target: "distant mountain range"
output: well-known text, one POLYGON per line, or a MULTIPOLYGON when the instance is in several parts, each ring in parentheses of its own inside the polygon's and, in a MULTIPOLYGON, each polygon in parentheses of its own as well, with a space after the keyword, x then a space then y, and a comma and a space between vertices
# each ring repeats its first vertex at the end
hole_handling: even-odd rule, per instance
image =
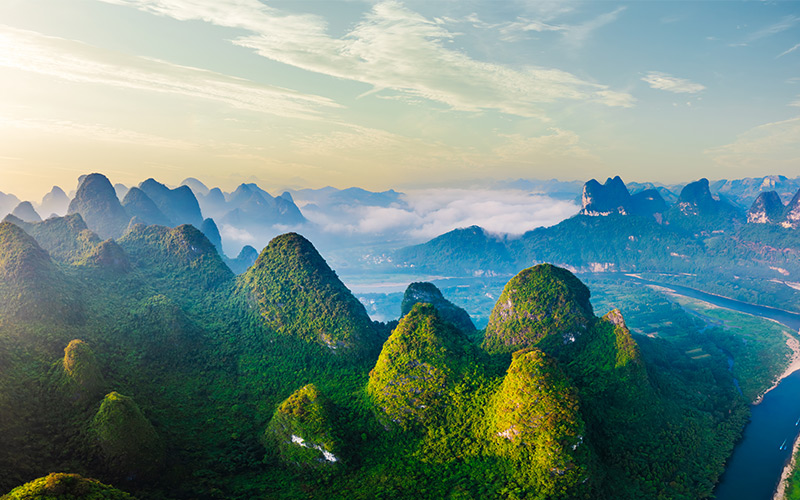
POLYGON ((650 189, 631 195, 621 179, 616 177, 601 184, 593 179, 584 185, 582 209, 579 214, 551 227, 534 229, 517 238, 494 235, 476 226, 449 232, 422 244, 403 248, 394 252, 392 262, 399 269, 416 268, 417 272, 454 276, 478 276, 511 274, 538 262, 552 262, 576 271, 591 272, 607 271, 667 273, 704 276, 704 287, 734 295, 744 293, 738 290, 737 280, 761 280, 747 288, 761 290, 765 293, 739 297, 769 304, 777 295, 786 299, 798 292, 792 284, 800 280, 800 190, 785 207, 775 191, 764 192, 755 200, 747 213, 723 197, 713 196, 708 180, 702 179, 685 185, 671 207, 656 190, 650 189))
MULTIPOLYGON (((148 179, 136 186, 113 185, 100 173, 80 177, 78 189, 70 197, 57 185, 38 203, 22 201, 12 194, 0 193, 0 214, 11 214, 22 222, 34 223, 55 215, 80 214, 89 228, 103 238, 119 238, 132 224, 141 223, 174 227, 189 223, 205 233, 230 266, 242 273, 265 241, 283 231, 294 230, 313 237, 340 267, 349 267, 360 259, 355 250, 336 250, 342 248, 379 244, 390 240, 395 247, 403 245, 407 234, 384 231, 371 236, 367 233, 353 234, 364 214, 376 209, 405 210, 405 217, 413 217, 413 210, 402 193, 393 190, 374 192, 358 188, 337 189, 332 187, 287 191, 275 197, 254 183, 243 183, 230 193, 216 187, 210 188, 196 178, 187 178, 177 188, 171 188, 153 179, 148 179), (225 256, 224 249, 241 254, 234 260, 225 256)), ((580 215, 628 215, 651 218, 673 228, 693 231, 717 225, 751 223, 796 227, 800 222, 797 194, 800 178, 790 179, 783 176, 768 177, 693 183, 681 186, 665 186, 648 183, 632 183, 628 186, 617 176, 602 183, 592 180, 581 187, 579 182, 543 181, 519 179, 494 183, 496 187, 542 193, 556 199, 581 201, 580 215)), ((484 244, 450 252, 464 255, 444 265, 444 269, 468 269, 472 272, 498 273, 519 269, 519 264, 503 264, 518 261, 517 244, 508 245, 503 236, 488 236, 484 244), (488 254, 477 249, 482 246, 493 247, 488 254), (464 258, 473 260, 466 266, 464 258)), ((410 255, 417 250, 403 250, 396 254, 409 263, 428 269, 433 267, 410 255)), ((581 268, 586 262, 575 261, 575 268, 581 268)), ((466 232, 455 230, 454 235, 467 236, 466 232)), ((443 241, 437 240, 436 245, 442 247, 443 241)))

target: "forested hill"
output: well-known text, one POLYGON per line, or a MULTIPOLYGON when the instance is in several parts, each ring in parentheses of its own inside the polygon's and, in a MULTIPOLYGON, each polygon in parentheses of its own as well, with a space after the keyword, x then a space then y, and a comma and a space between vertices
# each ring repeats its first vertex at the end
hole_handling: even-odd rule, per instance
POLYGON ((708 498, 747 416, 745 400, 737 393, 723 356, 710 357, 700 370, 686 368, 685 356, 662 341, 633 337, 618 310, 598 318, 589 303, 590 290, 567 270, 549 265, 532 266, 509 282, 485 332, 475 331, 469 319, 430 284, 413 284, 398 322, 374 323, 310 243, 298 234, 281 235, 270 243, 247 272, 238 278, 226 267, 207 236, 189 224, 171 228, 133 224, 116 240, 101 240, 74 215, 60 221, 0 225, 0 491, 13 491, 5 498, 74 498, 76 490, 100 498, 146 498, 150 499, 211 498, 503 498, 512 499, 615 498, 708 498))

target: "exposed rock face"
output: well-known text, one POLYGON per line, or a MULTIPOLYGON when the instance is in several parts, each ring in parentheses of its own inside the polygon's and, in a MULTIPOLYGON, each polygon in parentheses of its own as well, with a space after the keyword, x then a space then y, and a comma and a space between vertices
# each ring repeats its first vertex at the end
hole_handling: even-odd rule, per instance
POLYGON ((602 216, 614 213, 625 215, 630 214, 630 195, 624 183, 618 175, 613 178, 608 178, 603 185, 594 179, 590 180, 584 185, 582 197, 582 208, 580 213, 584 215, 602 216))
POLYGON ((448 322, 442 320, 436 309, 430 304, 419 303, 403 318, 383 346, 375 368, 371 371, 367 389, 377 407, 392 422, 406 428, 419 424, 424 425, 429 422, 442 406, 446 404, 446 392, 458 374, 460 365, 468 354, 468 342, 464 334, 448 322))
POLYGON ((172 226, 171 222, 146 193, 137 187, 132 187, 127 193, 122 203, 123 206, 131 217, 136 217, 139 223, 172 226))
POLYGON ((273 239, 262 252, 252 267, 244 274, 239 288, 254 300, 265 323, 276 332, 297 337, 327 347, 330 351, 359 356, 377 347, 377 336, 364 306, 343 284, 308 240, 296 233, 287 233, 273 239))
POLYGON ((589 477, 590 450, 584 442, 585 425, 580 413, 580 406, 577 392, 554 360, 535 347, 515 352, 503 382, 499 389, 489 412, 491 436, 496 452, 513 460, 526 470, 520 474, 523 481, 547 498, 558 498, 558 491, 570 491, 574 497, 581 486, 589 477))
POLYGON ((778 223, 784 214, 785 208, 777 192, 773 191, 763 192, 758 196, 749 210, 747 216, 747 223, 771 224, 778 223))
POLYGON ((277 447, 279 456, 282 461, 293 465, 310 468, 331 467, 341 463, 337 440, 334 435, 327 407, 328 403, 320 394, 315 385, 309 384, 296 391, 278 406, 265 432, 266 443, 277 447))
POLYGON ((44 196, 40 205, 40 213, 46 217, 48 217, 53 214, 58 216, 62 216, 66 214, 68 209, 70 200, 64 191, 58 186, 53 186, 50 192, 45 195, 44 196))
POLYGON ((798 190, 786 208, 785 217, 782 226, 795 228, 800 227, 800 190, 798 190))
POLYGON ((407 315, 416 303, 428 303, 432 305, 437 309, 444 320, 452 323, 464 332, 471 332, 475 331, 475 327, 466 311, 444 298, 441 292, 436 286, 431 283, 423 282, 410 283, 405 292, 401 306, 401 317, 407 315))
POLYGON ((725 199, 716 199, 710 192, 708 180, 704 178, 688 184, 682 189, 679 201, 668 211, 668 223, 693 231, 712 230, 724 230, 732 224, 745 221, 744 213, 725 199))
POLYGON ((538 346, 550 355, 562 345, 572 343, 585 332, 592 323, 594 318, 592 307, 589 301, 590 293, 587 287, 569 271, 549 264, 541 264, 522 271, 509 281, 491 313, 482 347, 491 353, 512 352, 525 347, 538 346))
POLYGON ((714 212, 719 202, 713 198, 709 188, 709 183, 707 179, 703 178, 699 180, 688 184, 682 189, 678 203, 681 211, 686 215, 700 215, 714 212))
POLYGON ((655 189, 648 189, 635 194, 631 195, 620 176, 608 178, 603 185, 594 179, 587 182, 584 186, 582 197, 582 208, 579 214, 594 216, 605 216, 613 214, 628 215, 653 216, 655 214, 663 213, 667 208, 666 204, 660 193, 655 189))
POLYGON ((117 238, 122 235, 128 224, 130 217, 120 203, 113 187, 109 181, 103 174, 94 173, 85 177, 79 186, 74 199, 70 202, 68 213, 72 214, 79 213, 87 225, 91 229, 102 238, 117 238))
POLYGON ((203 219, 198 201, 191 189, 187 186, 180 186, 174 189, 170 189, 164 185, 151 178, 142 182, 139 187, 155 204, 170 222, 169 226, 175 226, 183 224, 190 224, 199 229, 203 219))
POLYGON ((157 477, 165 458, 165 447, 152 425, 147 419, 133 399, 115 392, 106 395, 97 413, 91 422, 89 431, 92 439, 98 446, 104 467, 110 474, 121 479, 145 481, 157 477))
POLYGON ((31 203, 27 201, 23 201, 12 211, 12 215, 26 222, 40 222, 42 219, 36 211, 31 203))

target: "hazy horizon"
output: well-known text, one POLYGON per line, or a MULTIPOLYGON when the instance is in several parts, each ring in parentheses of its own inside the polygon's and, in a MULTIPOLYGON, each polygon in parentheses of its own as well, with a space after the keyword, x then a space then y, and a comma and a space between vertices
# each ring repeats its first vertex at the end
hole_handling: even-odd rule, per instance
POLYGON ((173 186, 189 176, 229 189, 242 180, 272 189, 289 187, 358 186, 371 190, 474 186, 486 179, 553 178, 582 181, 619 174, 626 181, 664 182, 800 174, 800 65, 800 8, 797 2, 423 2, 415 1, 261 2, 257 0, 81 0, 67 3, 54 0, 8 1, 0 5, 0 151, 1 191, 41 199, 41 183, 72 188, 78 175, 97 170, 128 186, 151 176, 173 186))

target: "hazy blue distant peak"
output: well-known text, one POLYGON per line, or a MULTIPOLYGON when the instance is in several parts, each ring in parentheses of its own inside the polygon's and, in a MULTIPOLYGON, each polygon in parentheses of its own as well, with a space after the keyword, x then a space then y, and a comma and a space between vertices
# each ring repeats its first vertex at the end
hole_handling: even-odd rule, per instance
POLYGON ((40 222, 42 219, 36 211, 33 206, 29 201, 23 201, 12 211, 12 215, 13 215, 26 222, 40 222))
POLYGON ((0 191, 0 215, 4 215, 11 212, 21 201, 16 196, 12 194, 7 194, 0 191))
POLYGON ((121 183, 117 183, 113 186, 116 193, 118 199, 122 200, 125 196, 127 193, 129 189, 128 187, 121 183))
POLYGON ((171 221, 172 225, 190 224, 198 228, 202 223, 203 219, 199 203, 193 192, 189 187, 184 185, 171 189, 159 182, 151 178, 140 183, 139 187, 171 221))
POLYGON ((127 193, 122 202, 123 206, 131 217, 135 217, 141 223, 168 226, 173 225, 168 217, 162 212, 151 198, 142 190, 136 187, 132 187, 127 193))
POLYGON ((49 193, 45 194, 39 206, 39 212, 47 217, 50 214, 63 215, 67 212, 70 200, 62 188, 54 185, 49 193))
POLYGON ((290 190, 292 197, 302 203, 315 205, 320 207, 351 206, 375 206, 386 207, 398 203, 404 203, 403 194, 392 189, 380 192, 369 191, 359 187, 352 187, 341 189, 328 186, 320 189, 310 189, 290 190))
POLYGON ((179 185, 184 185, 189 187, 193 191, 195 195, 208 195, 210 190, 204 183, 197 179, 192 177, 190 177, 183 180, 179 185))

